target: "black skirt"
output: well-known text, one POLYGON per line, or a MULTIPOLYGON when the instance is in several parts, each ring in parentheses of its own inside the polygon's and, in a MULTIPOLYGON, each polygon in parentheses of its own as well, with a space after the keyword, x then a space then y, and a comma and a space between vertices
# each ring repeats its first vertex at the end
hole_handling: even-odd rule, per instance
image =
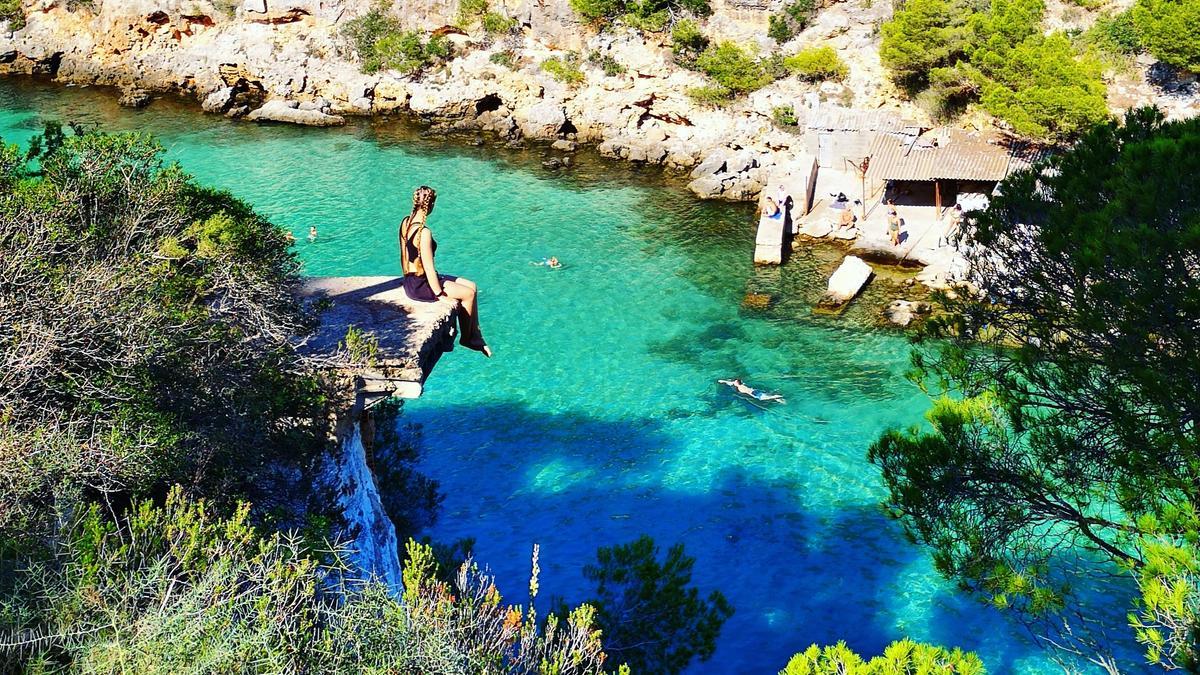
POLYGON ((433 292, 425 275, 408 274, 403 277, 402 283, 406 293, 410 299, 423 302, 433 302, 437 300, 437 296, 433 292))

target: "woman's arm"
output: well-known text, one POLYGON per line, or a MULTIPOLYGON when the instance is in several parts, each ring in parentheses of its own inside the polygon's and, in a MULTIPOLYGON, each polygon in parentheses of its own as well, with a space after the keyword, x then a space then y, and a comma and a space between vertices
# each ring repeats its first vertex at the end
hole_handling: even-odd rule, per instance
POLYGON ((428 228, 423 228, 421 232, 419 245, 421 260, 429 285, 436 296, 441 296, 445 293, 434 265, 434 254, 432 246, 432 236, 428 228))

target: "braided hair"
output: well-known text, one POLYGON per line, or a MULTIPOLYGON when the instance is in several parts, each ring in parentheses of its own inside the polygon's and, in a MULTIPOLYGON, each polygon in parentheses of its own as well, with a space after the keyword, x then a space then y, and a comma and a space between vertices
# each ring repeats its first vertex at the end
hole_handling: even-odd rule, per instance
POLYGON ((428 186, 422 185, 413 193, 413 210, 410 219, 415 218, 420 211, 427 215, 433 211, 436 200, 436 193, 434 189, 428 186))

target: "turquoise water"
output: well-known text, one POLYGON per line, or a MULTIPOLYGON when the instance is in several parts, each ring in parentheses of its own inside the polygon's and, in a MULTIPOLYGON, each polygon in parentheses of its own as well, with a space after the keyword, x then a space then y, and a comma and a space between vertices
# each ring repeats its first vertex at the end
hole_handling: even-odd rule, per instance
POLYGON ((808 644, 843 640, 868 655, 903 635, 978 651, 992 672, 1042 673, 1059 670, 1008 617, 963 596, 936 575, 926 551, 910 543, 876 505, 885 494, 877 472, 865 460, 866 446, 886 427, 919 423, 927 402, 903 377, 910 350, 902 335, 872 328, 879 303, 891 297, 884 277, 842 318, 815 317, 809 308, 840 255, 823 249, 802 253, 784 268, 756 271, 750 263, 753 212, 743 206, 703 204, 657 174, 585 157, 567 174, 541 169, 539 151, 505 153, 421 138, 397 124, 366 123, 335 131, 235 124, 161 101, 145 111, 122 111, 102 92, 38 88, 0 79, 0 137, 24 143, 48 119, 96 122, 109 129, 153 131, 182 165, 203 181, 229 189, 296 234, 307 273, 324 275, 395 274, 394 224, 407 212, 412 188, 426 182, 440 191, 431 225, 439 242, 439 269, 473 278, 482 287, 481 316, 494 360, 460 348, 440 361, 422 398, 406 406, 405 421, 421 424, 426 451, 420 469, 440 482, 446 497, 440 517, 427 533, 440 540, 475 537, 477 557, 491 566, 510 600, 524 601, 532 544, 540 543, 543 601, 556 594, 577 602, 588 592, 580 571, 599 547, 650 534, 664 547, 680 540, 696 559, 694 581, 703 589, 720 588, 738 611, 725 626, 714 660, 692 667, 694 673, 771 673, 808 644), (733 375, 785 394, 789 404, 765 411, 728 396, 713 380, 733 375), (777 298, 765 310, 743 307, 743 297, 751 289, 777 298), (567 267, 554 272, 528 263, 555 254, 567 267), (320 229, 316 243, 304 241, 310 224, 320 229))

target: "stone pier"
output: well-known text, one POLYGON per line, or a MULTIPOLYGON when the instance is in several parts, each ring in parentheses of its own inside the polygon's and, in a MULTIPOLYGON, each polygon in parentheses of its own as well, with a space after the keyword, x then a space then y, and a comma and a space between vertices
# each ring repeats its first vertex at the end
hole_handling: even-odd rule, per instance
POLYGON ((421 302, 411 300, 404 291, 399 277, 370 276, 366 277, 314 277, 306 279, 301 294, 307 301, 329 303, 321 314, 321 326, 301 347, 300 351, 318 367, 339 371, 353 376, 355 381, 355 408, 361 411, 389 397, 416 398, 422 394, 425 381, 442 354, 452 350, 456 331, 453 315, 455 305, 451 301, 421 302), (347 333, 353 327, 365 338, 355 349, 346 344, 347 333))

